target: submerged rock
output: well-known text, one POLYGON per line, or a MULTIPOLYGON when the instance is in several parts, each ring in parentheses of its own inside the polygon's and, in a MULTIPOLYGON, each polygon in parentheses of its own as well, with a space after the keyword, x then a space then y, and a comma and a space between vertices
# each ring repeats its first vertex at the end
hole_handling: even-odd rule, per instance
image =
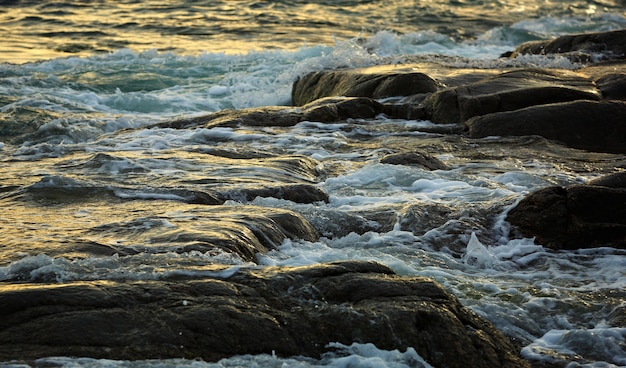
POLYGON ((305 184, 288 185, 267 187, 243 187, 220 194, 225 199, 240 201, 250 201, 258 197, 269 197, 288 200, 298 203, 302 203, 329 202, 329 195, 321 189, 313 185, 305 184))
POLYGON ((377 115, 386 111, 383 105, 371 98, 365 97, 335 97, 317 100, 301 107, 289 107, 277 106, 253 108, 238 110, 225 110, 199 117, 162 122, 154 125, 154 127, 162 128, 185 129, 196 127, 214 128, 221 127, 235 128, 245 126, 254 126, 281 127, 292 126, 304 121, 329 122, 334 122, 350 118, 354 119, 363 118, 373 118, 377 115))
POLYGON ((382 349, 405 349, 412 346, 428 363, 438 367, 528 367, 527 363, 519 358, 510 342, 488 322, 479 317, 434 281, 425 278, 396 276, 389 268, 376 263, 347 261, 306 267, 239 270, 231 276, 232 271, 221 271, 225 278, 217 278, 132 282, 78 282, 62 284, 0 285, 0 360, 31 360, 42 356, 69 355, 112 359, 201 358, 209 361, 240 354, 276 354, 280 356, 302 355, 317 358, 328 349, 328 343, 370 342, 382 349))
POLYGON ((529 54, 564 54, 577 61, 592 61, 595 59, 623 59, 626 54, 626 30, 617 30, 615 31, 561 36, 553 40, 528 42, 521 45, 509 56, 514 58, 520 55, 529 54))
POLYGON ((448 168, 442 161, 431 155, 425 152, 419 151, 412 152, 405 152, 390 154, 383 156, 380 161, 381 163, 390 164, 401 165, 418 166, 430 170, 447 170, 448 168))
POLYGON ((517 204, 507 215, 507 220, 523 235, 529 237, 535 237, 539 243, 548 247, 558 249, 572 249, 608 246, 622 249, 626 248, 626 191, 623 174, 619 174, 591 182, 585 185, 576 185, 569 187, 548 187, 530 194, 517 204))

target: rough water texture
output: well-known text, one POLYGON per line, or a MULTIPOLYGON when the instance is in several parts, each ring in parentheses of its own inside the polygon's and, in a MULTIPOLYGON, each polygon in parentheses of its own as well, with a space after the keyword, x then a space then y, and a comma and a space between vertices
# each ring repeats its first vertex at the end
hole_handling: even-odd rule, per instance
MULTIPOLYGON (((455 366, 617 367, 626 365, 624 214, 624 31, 600 32, 626 23, 622 15, 594 12, 620 9, 618 4, 551 3, 540 9, 563 17, 526 20, 532 3, 414 3, 415 18, 443 32, 411 33, 406 4, 391 1, 384 12, 373 2, 307 5, 276 2, 229 8, 227 3, 150 4, 142 11, 130 3, 40 4, 10 1, 2 19, 13 18, 11 31, 23 37, 27 25, 37 37, 2 47, 17 55, 36 55, 17 50, 45 33, 36 27, 62 27, 46 20, 51 15, 63 22, 81 22, 81 13, 99 9, 101 33, 49 33, 48 56, 72 53, 85 57, 2 65, 1 166, 0 363, 17 366, 334 366, 428 367, 455 366), (315 27, 294 31, 297 17, 284 24, 282 13, 326 17, 328 30, 356 31, 355 14, 379 17, 383 29, 398 21, 398 33, 384 31, 328 46, 279 43, 281 22, 295 41, 315 27), (120 43, 136 48, 141 37, 176 43, 175 52, 194 52, 203 36, 218 46, 238 38, 246 51, 272 43, 290 51, 259 51, 237 56, 209 52, 198 56, 118 50, 120 43), (252 15, 238 33, 210 32, 201 25, 213 5, 234 17, 252 15), (270 38, 245 38, 246 28, 279 31, 270 38), (112 9, 125 25, 115 31, 102 25, 112 9), (483 22, 508 9, 498 22, 520 22, 501 26, 483 22), (448 19, 426 17, 434 9, 450 11, 448 19), (158 24, 141 14, 170 14, 158 24), (173 37, 155 37, 159 30, 173 37)), ((230 21, 213 19, 220 28, 230 21)))

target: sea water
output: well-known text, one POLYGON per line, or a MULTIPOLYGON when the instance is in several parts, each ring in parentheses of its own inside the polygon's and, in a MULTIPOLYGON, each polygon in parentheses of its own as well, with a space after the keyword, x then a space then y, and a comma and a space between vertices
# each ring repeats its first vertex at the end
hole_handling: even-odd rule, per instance
MULTIPOLYGON (((523 346, 520 355, 535 361, 579 367, 626 367, 626 329, 611 325, 626 309, 626 252, 610 248, 561 252, 551 251, 532 239, 512 237, 505 219, 506 211, 527 193, 547 186, 583 183, 624 164, 624 156, 570 150, 538 138, 490 138, 474 141, 432 133, 432 122, 379 117, 326 124, 305 121, 293 127, 146 129, 157 122, 197 116, 226 109, 290 104, 291 85, 298 76, 317 70, 404 62, 408 60, 435 61, 458 67, 494 68, 533 66, 573 69, 581 67, 562 57, 531 56, 512 61, 497 58, 524 41, 546 39, 564 34, 626 28, 624 1, 523 1, 428 1, 274 1, 63 2, 3 1, 0 11, 0 141, 2 204, 0 239, 0 282, 66 282, 80 280, 123 280, 166 279, 180 274, 226 278, 244 267, 304 265, 346 259, 372 260, 389 265, 397 274, 433 277, 468 306, 523 346), (198 234, 203 230, 204 207, 180 203, 180 192, 154 190, 155 186, 191 188, 200 179, 228 189, 243 183, 285 183, 314 182, 331 196, 329 203, 311 205, 270 198, 226 202, 225 208, 285 208, 300 213, 322 233, 320 241, 287 240, 252 264, 226 252, 168 251, 177 238, 168 234, 198 234), (435 171, 379 163, 381 155, 402 148, 427 149, 452 169, 435 171), (55 245, 90 241, 137 252, 101 256, 61 250, 55 245), (294 171, 269 157, 313 157, 324 177, 294 171), (218 150, 256 159, 236 162, 207 161, 207 154, 218 150), (30 204, 21 193, 34 194, 57 190, 58 197, 37 197, 49 210, 30 204), (91 202, 72 201, 73 193, 113 193, 91 202), (376 227, 372 213, 391 213, 392 225, 376 227), (345 221, 370 229, 361 233, 345 232, 339 224, 345 221), (116 199, 150 199, 155 206, 142 207, 116 199), (26 129, 34 121, 41 125, 32 131, 26 129)), ((341 345, 329 340, 335 351, 317 359, 274 355, 236 356, 217 362, 181 360, 116 361, 74 357, 42 357, 35 364, 72 367, 241 367, 429 367, 413 349, 384 351, 370 344, 341 345)))

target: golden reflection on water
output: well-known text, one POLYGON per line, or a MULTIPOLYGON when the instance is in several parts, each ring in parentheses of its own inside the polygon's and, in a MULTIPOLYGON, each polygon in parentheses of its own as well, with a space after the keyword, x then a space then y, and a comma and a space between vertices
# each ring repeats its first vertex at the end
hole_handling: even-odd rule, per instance
MULTIPOLYGON (((342 34, 341 28, 329 35, 325 32, 311 33, 312 25, 319 23, 321 28, 334 24, 335 20, 329 18, 330 13, 324 12, 318 4, 306 4, 300 10, 302 14, 289 14, 268 2, 258 9, 226 4, 212 7, 200 6, 171 6, 167 3, 146 2, 142 7, 132 4, 117 4, 113 6, 98 3, 82 8, 73 6, 71 11, 61 10, 60 16, 46 14, 36 7, 22 8, 16 7, 7 12, 0 12, 0 30, 5 29, 10 43, 0 41, 1 61, 19 63, 70 56, 87 56, 99 53, 106 53, 125 47, 138 52, 153 49, 164 52, 168 51, 198 54, 206 51, 230 54, 239 54, 267 49, 292 49, 303 46, 307 43, 333 43, 335 37, 355 37, 354 31, 342 34), (308 33, 302 42, 289 45, 282 41, 291 38, 298 39, 298 33, 308 33)), ((348 14, 336 22, 346 22, 348 14)), ((170 4, 179 4, 173 0, 170 4)))
POLYGON ((13 6, 4 11, 0 10, 0 31, 4 31, 6 37, 0 40, 0 60, 19 63, 68 56, 86 56, 127 48, 139 52, 152 49, 197 55, 203 52, 234 54, 241 54, 253 51, 277 49, 294 50, 304 46, 317 44, 334 45, 336 41, 371 35, 382 29, 402 34, 433 30, 452 37, 471 38, 496 27, 542 16, 590 16, 602 13, 626 14, 617 2, 606 1, 600 4, 558 1, 546 2, 531 0, 509 1, 505 0, 480 2, 464 0, 452 1, 418 0, 372 1, 343 1, 339 4, 328 1, 305 3, 244 1, 188 2, 150 0, 141 2, 45 3, 23 7, 13 6))

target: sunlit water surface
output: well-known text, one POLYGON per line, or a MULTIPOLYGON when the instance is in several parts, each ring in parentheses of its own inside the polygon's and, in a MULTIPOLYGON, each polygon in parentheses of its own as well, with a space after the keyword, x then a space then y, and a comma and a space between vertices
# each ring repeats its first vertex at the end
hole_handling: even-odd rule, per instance
MULTIPOLYGON (((200 115, 225 109, 290 104, 291 83, 301 74, 326 68, 366 66, 415 59, 434 61, 446 54, 446 65, 488 68, 538 66, 573 69, 579 67, 563 58, 528 57, 511 63, 497 58, 523 41, 569 33, 625 28, 623 3, 616 1, 576 2, 439 2, 431 1, 251 2, 48 2, 6 1, 0 12, 0 53, 5 62, 0 64, 0 203, 0 282, 47 282, 162 279, 183 273, 206 277, 224 277, 242 267, 262 265, 302 265, 346 259, 376 260, 402 274, 432 277, 521 345, 523 357, 546 362, 571 362, 571 367, 626 367, 626 328, 617 326, 625 311, 626 252, 610 248, 564 252, 552 252, 531 239, 511 237, 504 215, 523 195, 545 186, 579 184, 624 166, 625 156, 574 151, 535 137, 471 140, 455 136, 434 134, 431 122, 379 118, 323 124, 307 121, 292 127, 149 129, 155 122, 200 115), (319 241, 288 240, 250 262, 226 252, 197 250, 191 244, 221 240, 229 234, 205 231, 218 220, 236 227, 242 220, 237 213, 262 214, 278 207, 300 213, 324 235, 319 241), (330 195, 330 203, 304 204, 263 197, 248 201, 234 196, 221 207, 187 203, 184 198, 195 191, 234 193, 240 186, 314 183, 330 195), (429 151, 452 169, 435 171, 379 163, 383 154, 413 149, 429 151), (341 223, 370 228, 362 234, 346 232, 341 223), (44 124, 23 136, 15 133, 34 123, 44 124)), ((200 367, 249 366, 408 366, 422 360, 414 351, 383 351, 367 344, 356 344, 318 360, 267 355, 234 357, 216 363, 180 360, 129 362, 43 356, 40 364, 75 366, 189 366, 200 367)))

